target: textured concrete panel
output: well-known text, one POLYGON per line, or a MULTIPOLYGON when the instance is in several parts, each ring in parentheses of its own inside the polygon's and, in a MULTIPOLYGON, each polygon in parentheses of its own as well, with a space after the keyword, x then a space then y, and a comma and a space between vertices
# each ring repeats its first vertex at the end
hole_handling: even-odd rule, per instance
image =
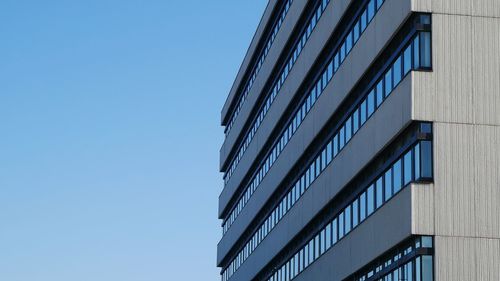
POLYGON ((477 187, 474 181, 474 172, 472 164, 474 159, 472 146, 474 142, 474 131, 471 125, 434 123, 434 152, 435 174, 434 178, 435 186, 434 190, 436 230, 436 235, 453 236, 451 235, 466 236, 473 236, 475 233, 475 226, 476 212, 474 204, 474 199, 477 192, 477 187))
POLYGON ((461 281, 487 281, 500 280, 500 239, 460 237, 451 237, 435 236, 435 281, 442 281, 452 280, 461 281))
POLYGON ((500 144, 500 127, 496 126, 474 126, 474 143, 472 144, 474 156, 474 162, 469 164, 474 171, 475 192, 476 236, 483 237, 500 238, 500 144))
POLYGON ((434 227, 435 222, 434 217, 434 213, 435 209, 434 204, 434 184, 411 184, 412 192, 412 233, 418 235, 434 235, 435 232, 434 227))
POLYGON ((412 11, 422 12, 461 15, 468 15, 486 17, 500 17, 500 1, 496 0, 412 0, 412 11))
POLYGON ((433 22, 432 36, 433 72, 420 72, 414 73, 415 80, 414 89, 414 119, 439 122, 472 123, 474 119, 473 111, 472 56, 471 30, 472 22, 471 17, 440 15, 434 14, 432 18, 433 22))
POLYGON ((471 40, 473 55, 473 91, 474 121, 475 124, 481 124, 500 125, 500 96, 500 18, 492 18, 474 17, 472 20, 472 32, 473 36, 468 40, 471 40))

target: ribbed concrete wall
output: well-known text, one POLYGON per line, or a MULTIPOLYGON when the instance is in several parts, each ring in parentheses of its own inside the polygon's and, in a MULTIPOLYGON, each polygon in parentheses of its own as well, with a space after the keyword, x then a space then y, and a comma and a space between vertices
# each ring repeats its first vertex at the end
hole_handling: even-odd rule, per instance
POLYGON ((454 280, 500 280, 500 113, 500 37, 500 0, 413 0, 413 10, 433 13, 433 73, 414 73, 413 119, 434 121, 434 184, 414 190, 412 197, 412 223, 413 233, 435 235, 435 281, 454 280))

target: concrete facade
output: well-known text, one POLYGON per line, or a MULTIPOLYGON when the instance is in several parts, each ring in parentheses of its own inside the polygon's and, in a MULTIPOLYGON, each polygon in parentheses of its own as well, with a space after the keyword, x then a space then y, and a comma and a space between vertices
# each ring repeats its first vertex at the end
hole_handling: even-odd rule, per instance
MULTIPOLYGON (((418 122, 432 122, 432 180, 411 183, 296 276, 292 280, 351 280, 376 261, 412 237, 431 236, 433 240, 433 280, 500 280, 500 113, 500 0, 385 0, 361 36, 248 201, 238 214, 217 245, 217 264, 222 270, 223 280, 274 280, 271 274, 309 239, 316 222, 344 203, 342 198, 349 198, 353 184, 379 172, 378 168, 399 145, 408 140, 403 134, 418 122), (402 43, 413 18, 422 13, 430 15, 432 68, 423 70, 415 69, 408 74, 289 210, 227 278, 223 276, 252 234, 258 230, 259 221, 288 189, 287 184, 313 155, 344 113, 357 103, 357 95, 364 96, 363 87, 371 79, 379 76, 394 47, 402 43)), ((231 178, 224 187, 219 198, 218 215, 224 222, 248 184, 248 176, 254 172, 277 132, 281 130, 280 120, 286 120, 288 112, 298 106, 296 101, 307 94, 303 89, 328 50, 329 43, 342 40, 335 36, 350 28, 350 19, 369 4, 370 0, 331 0, 315 28, 231 178)), ((304 11, 322 1, 295 0, 241 112, 221 148, 221 169, 223 173, 232 159, 232 153, 240 144, 246 123, 253 118, 265 84, 274 77, 273 71, 290 38, 300 35, 300 23, 309 15, 304 11)), ((222 112, 223 121, 231 114, 229 105, 239 84, 245 83, 240 74, 250 67, 248 57, 258 50, 253 42, 259 40, 275 2, 271 0, 222 112)))

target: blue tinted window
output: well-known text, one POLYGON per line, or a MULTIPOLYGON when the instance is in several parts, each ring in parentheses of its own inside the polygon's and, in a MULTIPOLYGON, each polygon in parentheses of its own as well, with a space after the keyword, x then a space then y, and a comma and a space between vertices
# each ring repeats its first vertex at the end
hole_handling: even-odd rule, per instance
POLYGON ((368 5, 368 21, 372 21, 370 20, 374 17, 375 11, 375 0, 371 0, 368 5))
POLYGON ((404 157, 404 185, 407 185, 412 179, 412 156, 411 151, 410 151, 406 153, 404 157))
POLYGON ((341 64, 344 60, 346 55, 346 45, 344 41, 344 45, 343 43, 340 49, 340 62, 341 64))
POLYGON ((352 133, 352 118, 349 118, 346 122, 346 126, 345 124, 346 130, 346 144, 351 139, 352 133))
POLYGON ((360 117, 361 125, 362 125, 366 122, 367 116, 366 117, 367 107, 367 102, 368 101, 364 100, 360 107, 360 117))
POLYGON ((351 229, 351 207, 350 205, 344 210, 345 218, 345 234, 349 233, 351 229))
POLYGON ((334 58, 334 72, 337 72, 338 69, 340 64, 340 56, 339 52, 337 52, 334 58))
POLYGON ((377 9, 379 9, 382 5, 384 1, 385 0, 377 0, 377 9))
POLYGON ((376 103, 377 107, 379 107, 383 101, 384 94, 383 87, 383 78, 382 81, 381 79, 377 85, 376 90, 376 103))
POLYGON ((375 196, 374 189, 374 185, 372 185, 368 188, 367 193, 367 216, 369 216, 372 212, 373 214, 374 208, 375 199, 374 196, 375 196))
POLYGON ((353 32, 353 40, 355 44, 358 40, 360 35, 359 27, 360 29, 360 23, 361 22, 357 21, 354 27, 353 32))
POLYGON ((416 69, 420 68, 420 60, 419 47, 420 43, 419 36, 415 36, 417 37, 414 40, 413 44, 414 60, 413 58, 414 64, 414 68, 416 69))
POLYGON ((415 180, 419 180, 420 178, 420 143, 419 143, 415 146, 414 157, 415 157, 414 164, 414 168, 415 180))
POLYGON ((422 141, 421 144, 421 176, 427 178, 431 178, 433 174, 432 171, 433 170, 432 163, 432 145, 430 141, 422 141))
POLYGON ((394 194, 398 192, 401 188, 402 184, 402 181, 401 160, 399 160, 394 164, 393 169, 393 186, 394 194))
POLYGON ((353 115, 353 134, 355 134, 359 128, 359 109, 355 111, 353 115))
POLYGON ((367 23, 367 10, 365 10, 361 17, 361 32, 362 32, 366 29, 367 23))
POLYGON ((431 67, 431 34, 428 32, 425 32, 421 33, 421 40, 420 44, 421 44, 420 48, 421 58, 421 66, 424 67, 431 67))
POLYGON ((333 152, 334 158, 338 153, 339 149, 338 144, 338 135, 337 133, 333 139, 333 152))
POLYGON ((392 90, 392 71, 393 70, 389 69, 385 76, 385 95, 386 97, 389 96, 392 90))
POLYGON ((360 221, 364 221, 364 220, 366 217, 366 193, 362 193, 360 197, 360 221))
POLYGON ((381 176, 376 182, 376 208, 380 208, 382 206, 383 202, 383 179, 381 176))
POLYGON ((332 245, 336 243, 338 240, 338 229, 337 218, 335 218, 332 222, 332 245))
POLYGON ((432 256, 431 256, 426 255, 422 257, 422 281, 432 281, 433 279, 433 265, 432 256))
POLYGON ((357 226, 359 222, 359 206, 357 198, 352 204, 352 224, 353 228, 357 226))
POLYGON ((390 169, 387 171, 386 172, 384 177, 385 185, 384 187, 385 191, 385 199, 386 201, 390 199, 392 196, 392 170, 390 169))
POLYGON ((368 110, 367 115, 368 117, 372 115, 375 109, 375 94, 373 89, 368 96, 367 98, 368 102, 367 107, 368 105, 368 110))
POLYGON ((400 82, 402 78, 402 59, 400 56, 395 62, 393 68, 393 79, 394 77, 393 83, 394 87, 398 85, 400 82))
POLYGON ((404 75, 405 75, 410 71, 412 67, 411 50, 411 45, 409 45, 404 52, 404 75))
POLYGON ((347 37, 346 40, 346 54, 348 54, 351 50, 353 45, 352 40, 353 40, 353 36, 352 32, 350 32, 347 37))
POLYGON ((338 223, 339 223, 338 227, 339 235, 339 241, 344 235, 345 226, 344 223, 344 214, 343 212, 339 215, 338 219, 338 223))
POLYGON ((344 148, 345 142, 345 128, 344 126, 340 129, 339 136, 339 150, 342 150, 343 146, 344 148))

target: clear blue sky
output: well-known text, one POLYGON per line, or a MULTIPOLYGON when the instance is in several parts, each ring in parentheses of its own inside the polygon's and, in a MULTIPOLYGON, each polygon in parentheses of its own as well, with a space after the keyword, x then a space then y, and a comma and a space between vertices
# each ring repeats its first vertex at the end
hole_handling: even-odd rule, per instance
POLYGON ((218 152, 223 140, 223 130, 219 125, 221 108, 267 2, 263 0, 186 1, 182 0, 82 0, 78 1, 48 0, 44 1, 1 0, 0 9, 0 281, 86 281, 219 280, 218 270, 215 266, 216 245, 221 236, 220 222, 217 218, 217 199, 222 187, 222 178, 218 171, 218 152))

